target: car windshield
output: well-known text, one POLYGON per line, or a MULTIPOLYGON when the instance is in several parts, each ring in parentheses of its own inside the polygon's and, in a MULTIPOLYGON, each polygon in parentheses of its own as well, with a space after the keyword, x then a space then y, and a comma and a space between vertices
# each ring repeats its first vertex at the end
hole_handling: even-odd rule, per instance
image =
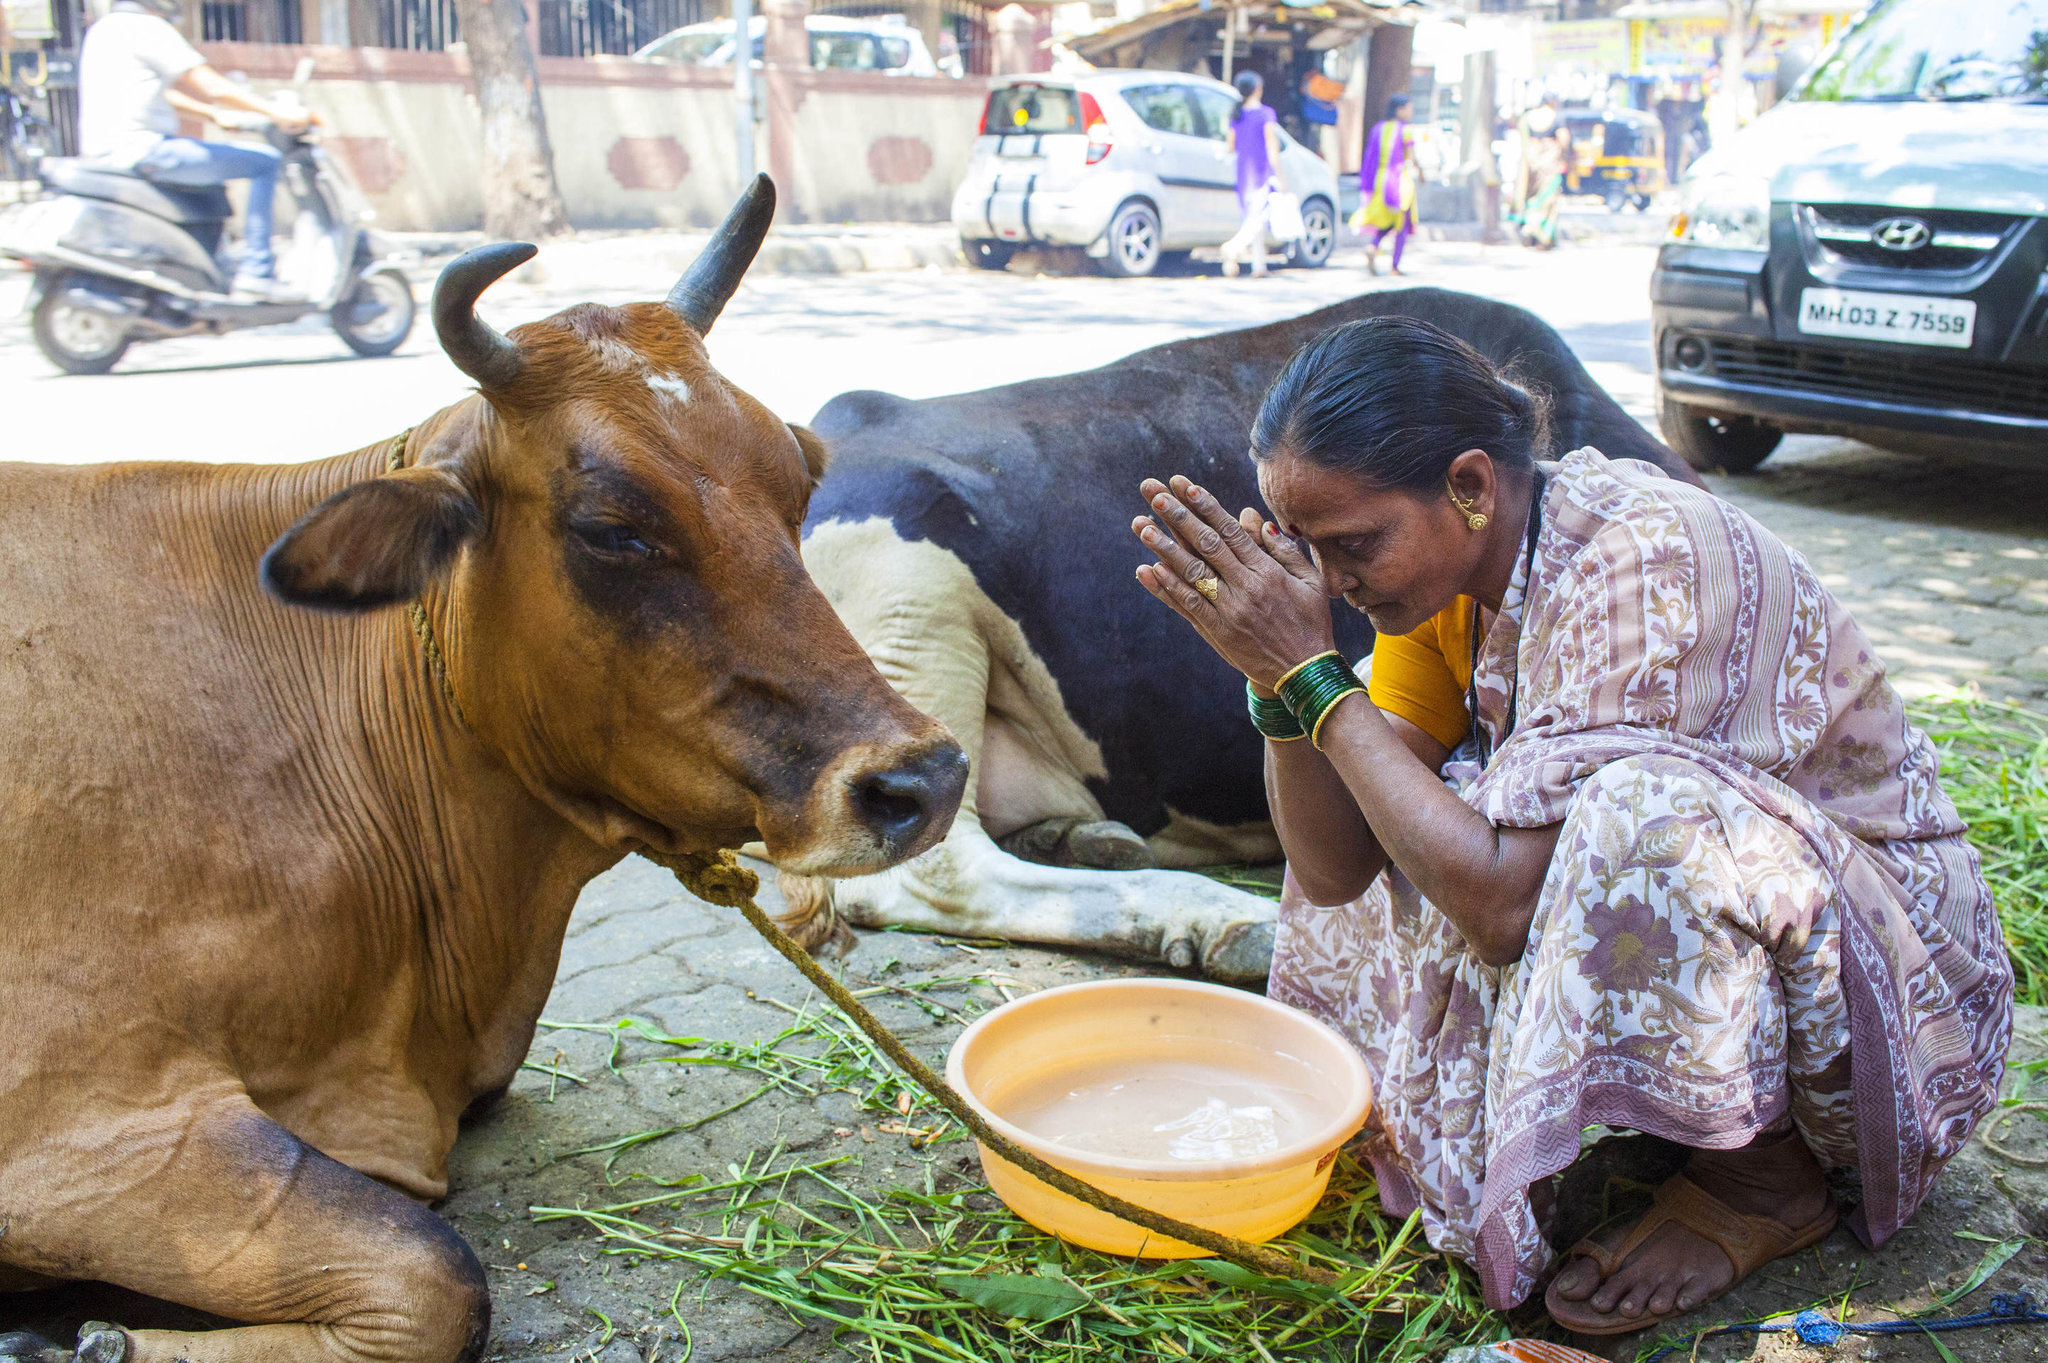
POLYGON ((1013 133, 1042 134, 1085 132, 1080 123, 1077 92, 1067 86, 1015 85, 999 88, 991 92, 986 110, 985 130, 990 135, 1013 133))
POLYGON ((812 32, 812 66, 819 68, 862 70, 884 70, 901 68, 909 64, 910 48, 907 39, 877 36, 858 32, 812 32))
POLYGON ((724 32, 710 31, 679 32, 648 46, 641 54, 642 59, 683 64, 702 64, 732 43, 732 32, 729 26, 724 32))
POLYGON ((2031 102, 2048 100, 2048 0, 1878 0, 1808 75, 1793 98, 1804 101, 1923 101, 2008 100, 2031 102))

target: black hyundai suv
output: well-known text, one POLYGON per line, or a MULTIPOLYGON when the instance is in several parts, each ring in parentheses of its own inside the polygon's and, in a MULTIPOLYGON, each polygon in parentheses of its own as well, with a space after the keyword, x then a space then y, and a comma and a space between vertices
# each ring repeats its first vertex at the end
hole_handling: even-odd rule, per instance
POLYGON ((1787 432, 1835 433, 1910 452, 1944 444, 2026 450, 2048 458, 2048 0, 1879 0, 1825 53, 1788 98, 1694 165, 1652 279, 1652 313, 1662 429, 1668 442, 1698 469, 1746 472, 1764 461, 1787 432))

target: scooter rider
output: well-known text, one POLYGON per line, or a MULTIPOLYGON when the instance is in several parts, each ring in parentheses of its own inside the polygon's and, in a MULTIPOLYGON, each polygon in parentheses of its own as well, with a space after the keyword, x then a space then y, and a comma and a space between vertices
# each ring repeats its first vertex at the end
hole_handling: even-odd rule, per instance
POLYGON ((211 67, 169 20, 181 16, 179 0, 116 0, 110 11, 88 29, 79 61, 82 155, 173 188, 213 187, 239 178, 250 181, 243 246, 233 285, 235 293, 276 301, 295 296, 276 279, 272 244, 273 200, 281 163, 280 154, 268 146, 209 142, 179 136, 178 111, 212 119, 220 109, 259 114, 287 132, 304 131, 311 121, 301 112, 274 107, 237 86, 211 67))

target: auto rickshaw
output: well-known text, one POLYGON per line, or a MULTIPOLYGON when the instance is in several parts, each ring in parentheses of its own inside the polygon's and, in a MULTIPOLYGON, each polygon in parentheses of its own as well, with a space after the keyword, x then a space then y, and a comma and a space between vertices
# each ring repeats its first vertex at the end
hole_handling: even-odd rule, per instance
POLYGON ((1630 109, 1567 109, 1560 115, 1573 136, 1573 155, 1564 180, 1566 194, 1601 196, 1611 211, 1620 212, 1625 205, 1647 210, 1653 195, 1666 186, 1661 124, 1653 115, 1630 109))

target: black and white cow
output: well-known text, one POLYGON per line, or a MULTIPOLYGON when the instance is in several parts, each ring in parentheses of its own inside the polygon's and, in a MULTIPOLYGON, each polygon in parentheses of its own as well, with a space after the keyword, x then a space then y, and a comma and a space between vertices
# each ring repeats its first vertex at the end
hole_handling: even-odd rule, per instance
MULTIPOLYGON (((916 402, 869 390, 832 398, 811 424, 832 446, 832 462, 805 519, 807 567, 884 674, 915 705, 945 722, 972 759, 973 775, 950 834, 938 848, 892 872, 835 883, 783 876, 792 914, 821 938, 832 920, 1096 948, 1243 980, 1266 973, 1274 921, 1270 902, 1177 868, 1278 857, 1262 789, 1260 743, 1245 717, 1241 679, 1133 580, 1144 552, 1129 530, 1141 477, 1186 473, 1231 507, 1259 504, 1247 435, 1260 398, 1286 359, 1315 335, 1349 320, 1393 313, 1418 316, 1452 332, 1551 395, 1557 449, 1594 445, 1610 456, 1644 459, 1692 482, 1695 476, 1599 387, 1556 332, 1526 310, 1462 293, 1423 288, 1375 293, 1283 323, 1160 346, 1088 372, 916 402)), ((1362 614, 1337 610, 1337 640, 1350 657, 1369 651, 1372 633, 1362 614)))

